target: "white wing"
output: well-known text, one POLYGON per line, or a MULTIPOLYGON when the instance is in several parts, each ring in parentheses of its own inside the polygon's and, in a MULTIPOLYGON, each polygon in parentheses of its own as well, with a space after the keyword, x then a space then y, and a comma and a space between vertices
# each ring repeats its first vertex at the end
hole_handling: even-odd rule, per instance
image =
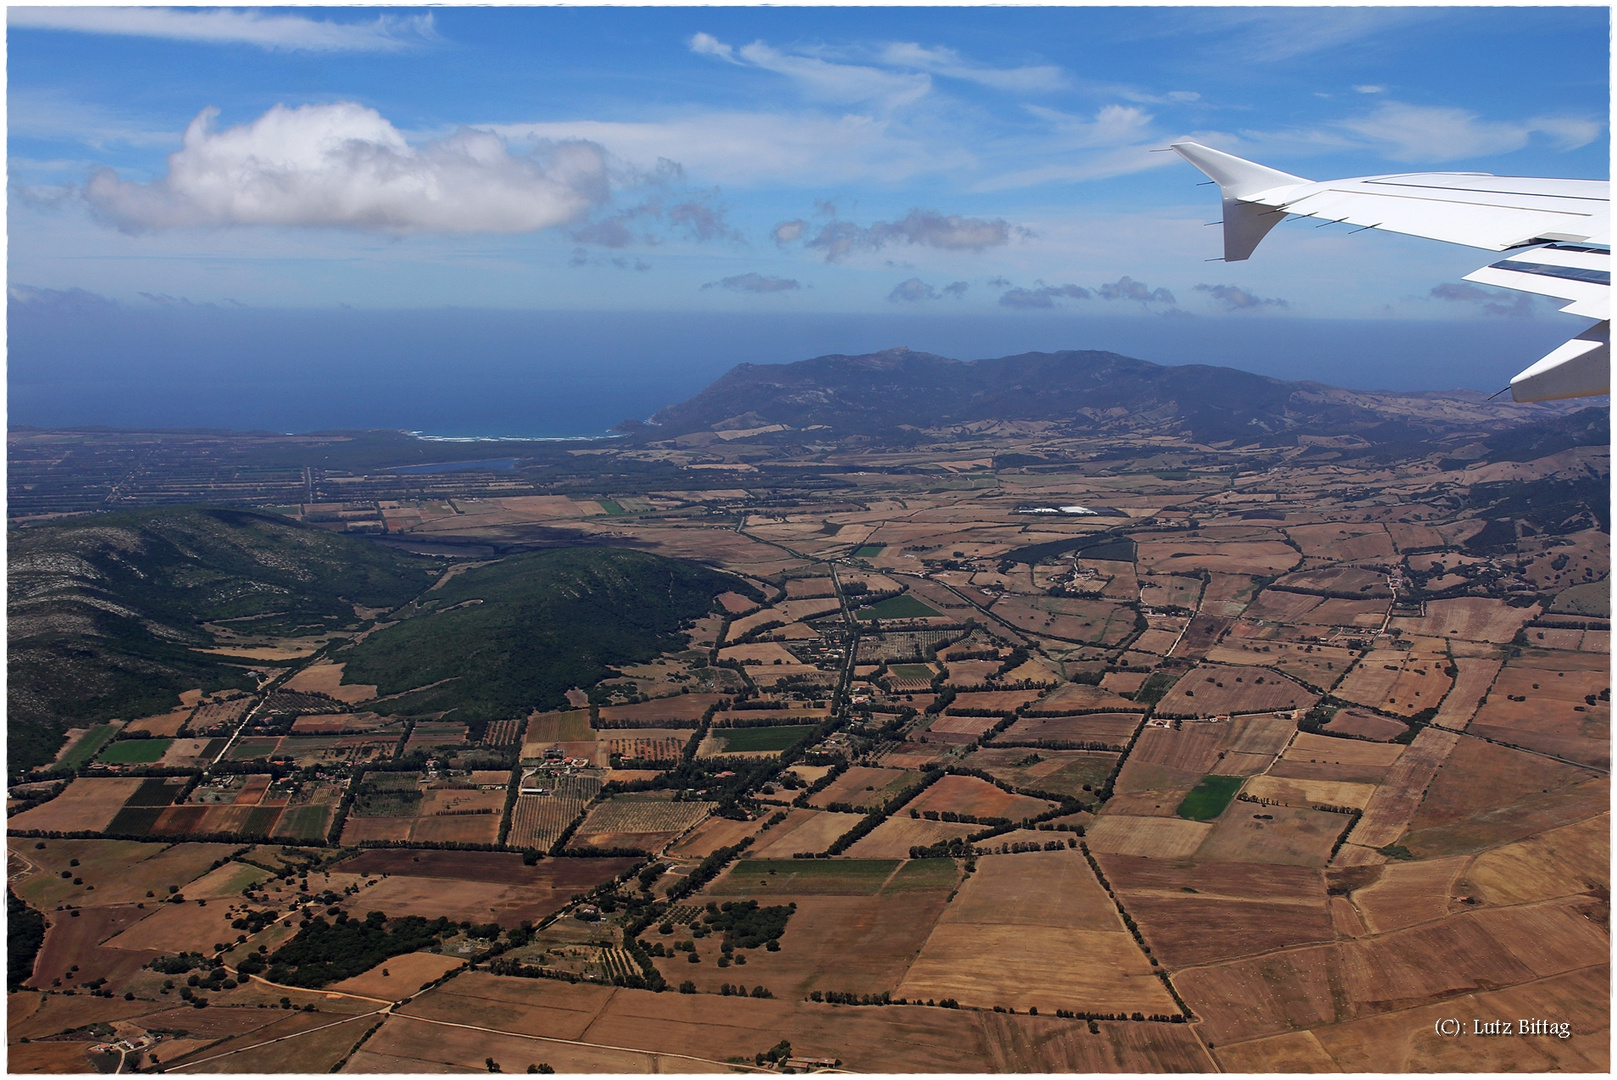
POLYGON ((1477 173, 1414 173, 1314 182, 1188 141, 1171 147, 1219 185, 1223 199, 1224 261, 1245 261, 1267 233, 1288 215, 1406 234, 1512 254, 1467 276, 1467 280, 1565 300, 1562 311, 1601 320, 1512 379, 1513 399, 1532 401, 1609 394, 1610 244, 1609 183, 1605 181, 1501 177, 1477 173))

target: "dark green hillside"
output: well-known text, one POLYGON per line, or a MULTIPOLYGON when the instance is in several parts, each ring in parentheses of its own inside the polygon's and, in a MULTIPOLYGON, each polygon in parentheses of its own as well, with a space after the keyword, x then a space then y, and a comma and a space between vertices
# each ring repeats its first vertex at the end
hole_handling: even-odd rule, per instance
POLYGON ((346 663, 345 682, 376 684, 383 696, 417 690, 389 704, 400 712, 417 714, 441 711, 479 731, 488 721, 526 715, 530 710, 564 707, 567 688, 591 686, 609 673, 610 666, 646 661, 677 644, 679 627, 709 611, 718 593, 745 587, 736 579, 697 564, 616 548, 569 548, 522 554, 460 573, 421 599, 404 620, 337 654, 346 663))
POLYGON ((12 530, 8 539, 8 751, 13 773, 51 761, 67 728, 114 717, 134 718, 178 705, 178 692, 191 687, 251 686, 241 668, 192 650, 215 644, 203 623, 237 618, 245 631, 278 635, 309 634, 358 622, 353 605, 389 608, 407 602, 432 582, 439 564, 353 538, 308 528, 276 515, 231 509, 170 508, 80 517, 58 523, 12 530))

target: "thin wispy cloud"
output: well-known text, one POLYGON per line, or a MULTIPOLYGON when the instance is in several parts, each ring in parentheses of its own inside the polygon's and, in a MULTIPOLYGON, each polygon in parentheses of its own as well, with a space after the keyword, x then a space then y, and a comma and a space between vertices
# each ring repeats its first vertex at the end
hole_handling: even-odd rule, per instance
POLYGON ((1599 139, 1605 126, 1593 118, 1563 117, 1541 117, 1520 121, 1490 121, 1461 108, 1387 102, 1368 115, 1342 121, 1339 126, 1365 140, 1392 160, 1442 162, 1517 150, 1527 146, 1535 135, 1543 136, 1560 149, 1575 149, 1599 139))
POLYGON ((719 288, 734 292, 757 294, 768 294, 799 290, 802 286, 798 280, 767 276, 754 272, 750 272, 706 283, 701 286, 702 291, 719 288))
POLYGON ((1476 304, 1484 314, 1512 318, 1528 318, 1536 314, 1535 298, 1530 294, 1483 289, 1469 283, 1442 283, 1432 288, 1429 294, 1431 298, 1447 301, 1476 304))
POLYGON ((696 54, 714 57, 732 64, 770 71, 792 79, 806 96, 814 100, 838 104, 872 104, 893 108, 911 103, 926 95, 931 89, 931 77, 924 73, 895 72, 867 65, 832 62, 817 56, 779 50, 759 41, 738 48, 722 42, 709 34, 698 32, 687 43, 696 54))
POLYGON ((999 90, 1026 92, 1039 92, 1063 89, 1067 86, 1067 80, 1060 68, 1052 65, 1034 65, 1010 68, 998 68, 973 62, 964 58, 955 50, 944 47, 926 46, 912 42, 894 42, 880 50, 880 59, 890 66, 914 69, 949 78, 965 80, 999 90))
POLYGON ((263 49, 320 52, 395 52, 439 42, 431 13, 406 16, 382 15, 368 22, 342 23, 286 14, 268 14, 254 10, 60 6, 56 7, 10 7, 7 12, 8 29, 34 29, 155 38, 207 44, 256 46, 263 49))

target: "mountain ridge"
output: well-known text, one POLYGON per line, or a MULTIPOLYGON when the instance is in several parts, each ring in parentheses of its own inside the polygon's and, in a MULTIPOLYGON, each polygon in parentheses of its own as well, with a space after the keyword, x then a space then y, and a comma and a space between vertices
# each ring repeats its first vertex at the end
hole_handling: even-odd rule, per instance
POLYGON ((1101 350, 1071 350, 962 361, 900 347, 866 355, 831 354, 783 365, 739 364, 687 401, 665 407, 645 422, 627 422, 620 429, 642 441, 674 438, 704 431, 759 431, 761 437, 789 438, 787 432, 822 431, 829 436, 861 435, 903 441, 906 431, 996 420, 1039 420, 1094 432, 1153 430, 1189 436, 1198 442, 1293 443, 1298 435, 1359 435, 1374 442, 1408 439, 1496 416, 1501 428, 1519 419, 1471 393, 1358 391, 1307 380, 1283 380, 1216 365, 1161 365, 1101 350))

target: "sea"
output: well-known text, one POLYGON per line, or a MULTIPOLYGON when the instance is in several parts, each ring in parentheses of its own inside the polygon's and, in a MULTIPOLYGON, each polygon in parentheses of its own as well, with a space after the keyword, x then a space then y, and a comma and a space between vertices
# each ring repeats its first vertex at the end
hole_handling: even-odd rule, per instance
POLYGON ((297 432, 383 428, 453 439, 600 438, 625 419, 641 419, 694 395, 738 363, 781 364, 828 354, 856 355, 901 346, 964 360, 1060 349, 1103 349, 1159 363, 1225 365, 1280 378, 1318 381, 1360 389, 1498 391, 1523 368, 1583 327, 1566 316, 1458 321, 1322 320, 1285 316, 1173 318, 1014 313, 971 315, 812 315, 506 311, 465 309, 394 311, 225 309, 202 306, 144 309, 107 304, 39 308, 12 302, 8 327, 7 417, 10 424, 42 427, 195 428, 297 432))

